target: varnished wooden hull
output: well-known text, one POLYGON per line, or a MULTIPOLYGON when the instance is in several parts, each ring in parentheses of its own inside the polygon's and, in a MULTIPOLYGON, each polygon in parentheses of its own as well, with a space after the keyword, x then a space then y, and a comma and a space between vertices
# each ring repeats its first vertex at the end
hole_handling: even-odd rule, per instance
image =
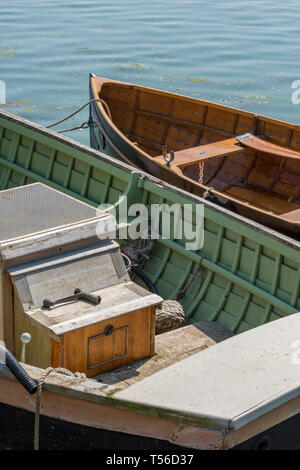
POLYGON ((164 145, 176 151, 223 140, 252 131, 267 138, 274 143, 295 150, 300 150, 300 127, 295 125, 261 116, 257 119, 254 114, 236 109, 152 89, 101 78, 90 75, 90 98, 95 99, 99 97, 107 102, 111 115, 110 119, 102 103, 95 101, 90 106, 91 146, 144 170, 161 179, 193 194, 207 197, 213 202, 223 205, 229 209, 267 226, 292 233, 300 233, 300 179, 300 162, 261 152, 242 149, 234 155, 205 162, 203 184, 198 183, 199 165, 193 165, 185 168, 182 174, 177 174, 155 159, 161 153, 164 145))

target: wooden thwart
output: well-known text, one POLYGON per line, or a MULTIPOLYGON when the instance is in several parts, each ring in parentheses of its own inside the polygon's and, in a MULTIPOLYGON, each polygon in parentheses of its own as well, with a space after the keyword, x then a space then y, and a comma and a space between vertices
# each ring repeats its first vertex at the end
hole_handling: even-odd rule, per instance
POLYGON ((236 138, 238 142, 239 142, 244 146, 253 150, 259 151, 273 155, 285 158, 290 158, 298 160, 300 159, 300 153, 287 148, 276 145, 265 140, 259 137, 257 137, 250 133, 248 133, 243 135, 236 138))
MULTIPOLYGON (((172 163, 172 167, 175 166, 180 168, 188 166, 199 163, 208 159, 228 156, 241 151, 242 149, 240 144, 236 138, 233 138, 213 143, 190 148, 181 151, 175 152, 175 157, 172 163)), ((165 163, 163 156, 159 156, 154 158, 154 160, 160 163, 165 163)))
MULTIPOLYGON (((174 160, 172 162, 172 168, 176 167, 180 168, 196 164, 206 160, 228 156, 243 150, 249 149, 263 152, 285 158, 300 159, 300 153, 271 143, 265 140, 255 136, 251 132, 237 137, 191 148, 176 152, 174 160)), ((160 163, 166 163, 162 155, 153 158, 154 160, 160 163)))

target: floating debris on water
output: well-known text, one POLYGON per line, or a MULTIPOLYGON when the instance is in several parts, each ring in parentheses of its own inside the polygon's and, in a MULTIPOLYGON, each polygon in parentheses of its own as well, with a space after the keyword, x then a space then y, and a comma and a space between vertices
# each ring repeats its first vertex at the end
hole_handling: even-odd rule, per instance
POLYGON ((76 108, 76 106, 74 105, 67 105, 63 106, 56 106, 55 109, 58 110, 62 110, 76 108))
POLYGON ((8 48, 0 50, 0 56, 4 58, 14 57, 13 56, 15 55, 16 51, 16 47, 8 47, 8 48))
POLYGON ((173 75, 174 76, 165 74, 161 76, 160 77, 160 81, 170 81, 175 79, 177 77, 173 75))
POLYGON ((196 78, 186 77, 185 80, 186 80, 193 83, 202 83, 207 82, 207 79, 205 78, 196 78))

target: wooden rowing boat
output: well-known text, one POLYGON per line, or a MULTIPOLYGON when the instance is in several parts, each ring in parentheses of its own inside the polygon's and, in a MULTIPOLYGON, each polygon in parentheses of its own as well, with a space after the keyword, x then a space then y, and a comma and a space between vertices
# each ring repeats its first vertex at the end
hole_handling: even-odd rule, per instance
MULTIPOLYGON (((99 381, 70 382, 69 378, 55 374, 48 377, 42 399, 42 415, 52 419, 51 425, 68 427, 68 422, 88 430, 99 430, 99 439, 113 431, 116 438, 128 443, 133 433, 139 445, 167 446, 166 442, 179 446, 198 449, 229 448, 244 442, 246 446, 256 445, 254 441, 262 432, 271 435, 283 426, 288 440, 295 439, 294 426, 299 426, 299 382, 296 368, 292 361, 292 346, 299 334, 300 284, 300 245, 296 240, 275 232, 196 196, 183 191, 79 143, 8 113, 0 112, 0 190, 40 182, 94 207, 106 202, 118 207, 121 195, 127 195, 129 203, 141 201, 148 207, 154 203, 191 205, 194 211, 199 203, 204 204, 204 246, 196 251, 186 250, 181 240, 158 237, 140 265, 164 299, 170 299, 180 291, 185 291, 180 301, 184 308, 188 324, 183 328, 160 335, 156 340, 157 356, 114 371, 101 374, 99 381), (221 342, 216 333, 221 326, 236 335, 221 342)), ((24 392, 4 366, 0 366, 0 409, 4 416, 12 416, 11 407, 34 411, 24 392)), ((40 378, 45 369, 25 364, 25 369, 34 378, 40 378)), ((7 323, 6 345, 14 352, 14 339, 7 323)), ((7 243, 7 253, 13 253, 17 245, 7 243)), ((24 248, 32 246, 24 240, 24 248)), ((12 311, 5 310, 8 319, 12 311)), ((9 426, 16 426, 12 418, 9 426)))
POLYGON ((91 146, 123 160, 161 179, 193 194, 207 197, 212 201, 224 205, 234 211, 266 225, 293 233, 300 231, 300 126, 217 104, 131 84, 90 75, 90 99, 96 100, 90 104, 90 120, 91 146))

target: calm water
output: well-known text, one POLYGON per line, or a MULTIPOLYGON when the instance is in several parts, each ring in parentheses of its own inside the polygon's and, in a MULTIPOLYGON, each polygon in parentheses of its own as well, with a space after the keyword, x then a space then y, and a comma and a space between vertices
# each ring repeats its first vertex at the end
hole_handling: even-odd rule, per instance
MULTIPOLYGON (((277 0, 217 0, 210 2, 199 0, 153 0, 146 3, 139 0, 76 0, 68 1, 0 0, 0 80, 6 81, 8 110, 33 121, 46 125, 63 117, 88 100, 88 76, 90 72, 103 76, 141 84, 214 101, 268 115, 300 124, 300 106, 291 103, 291 83, 300 78, 299 32, 300 18, 300 0, 283 1, 277 0)), ((72 137, 85 143, 89 143, 88 130, 72 132, 72 137)), ((75 122, 67 123, 66 127, 71 127, 87 119, 87 111, 81 113, 75 122)))

